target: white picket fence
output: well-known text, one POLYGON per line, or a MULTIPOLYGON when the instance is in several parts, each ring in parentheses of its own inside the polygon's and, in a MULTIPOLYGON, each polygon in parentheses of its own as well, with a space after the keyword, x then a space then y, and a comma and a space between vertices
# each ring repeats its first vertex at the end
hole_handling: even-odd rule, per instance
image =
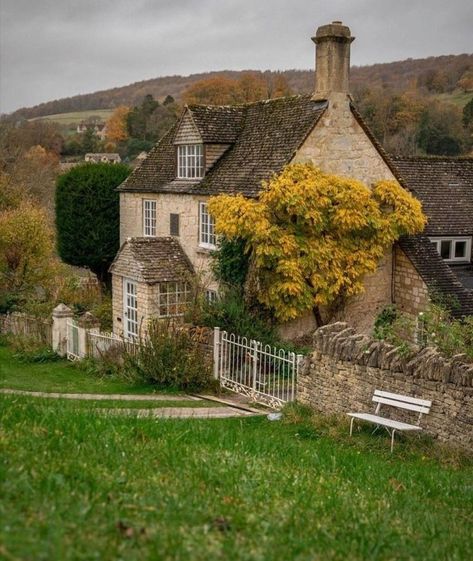
POLYGON ((231 390, 249 397, 255 401, 276 408, 296 399, 297 374, 303 357, 293 352, 263 344, 257 341, 226 332, 215 328, 214 333, 214 377, 219 379, 222 386, 231 390))

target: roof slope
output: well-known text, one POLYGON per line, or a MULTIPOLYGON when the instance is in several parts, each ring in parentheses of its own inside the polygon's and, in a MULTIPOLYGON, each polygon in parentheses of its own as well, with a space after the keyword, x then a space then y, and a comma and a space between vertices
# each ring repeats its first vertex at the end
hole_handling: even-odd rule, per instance
POLYGON ((441 158, 425 157, 407 158, 397 157, 392 160, 400 175, 421 201, 425 213, 428 217, 428 223, 425 229, 424 233, 431 236, 440 235, 473 235, 473 158, 441 158))
POLYGON ((434 246, 426 236, 420 235, 414 236, 407 236, 400 239, 399 245, 411 261, 433 295, 439 296, 445 304, 451 309, 452 313, 455 317, 460 317, 468 315, 473 315, 473 292, 466 289, 464 287, 450 268, 440 256, 434 246))
POLYGON ((152 150, 142 164, 125 181, 120 187, 121 191, 166 192, 200 194, 213 194, 225 192, 239 192, 247 196, 255 196, 260 190, 261 181, 269 178, 274 173, 278 173, 292 158, 299 147, 318 121, 327 106, 326 102, 314 102, 309 94, 263 101, 233 108, 225 106, 196 106, 188 107, 205 142, 221 144, 231 143, 232 145, 200 181, 179 180, 175 179, 175 150, 173 139, 178 125, 174 126, 152 150))
POLYGON ((150 283, 176 281, 181 281, 193 273, 193 268, 179 242, 174 237, 160 237, 154 238, 145 237, 141 238, 130 238, 122 245, 110 268, 110 273, 129 278, 136 281, 150 283))
POLYGON ((215 106, 191 105, 188 108, 199 131, 204 143, 208 143, 227 144, 235 142, 241 130, 244 116, 246 111, 246 107, 241 105, 233 106, 215 106))

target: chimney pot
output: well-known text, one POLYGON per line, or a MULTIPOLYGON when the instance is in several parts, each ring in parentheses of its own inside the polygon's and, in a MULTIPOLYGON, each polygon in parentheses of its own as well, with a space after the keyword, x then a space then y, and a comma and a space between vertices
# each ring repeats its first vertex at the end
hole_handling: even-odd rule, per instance
POLYGON ((331 23, 318 28, 315 35, 312 39, 316 45, 316 79, 314 99, 329 99, 332 94, 344 94, 349 95, 350 46, 354 39, 348 26, 343 25, 341 21, 334 21, 331 23))

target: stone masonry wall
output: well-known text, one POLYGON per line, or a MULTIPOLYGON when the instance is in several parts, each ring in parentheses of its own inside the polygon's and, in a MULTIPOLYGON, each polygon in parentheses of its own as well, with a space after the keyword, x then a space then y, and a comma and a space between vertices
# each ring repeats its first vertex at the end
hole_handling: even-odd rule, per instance
POLYGON ((424 310, 427 306, 429 298, 427 286, 409 259, 399 247, 396 247, 395 252, 394 285, 394 302, 400 310, 415 315, 424 310))
POLYGON ((170 213, 179 213, 179 235, 178 239, 183 249, 189 258, 205 287, 209 289, 216 289, 217 285, 210 272, 210 253, 208 249, 199 247, 198 233, 199 215, 199 202, 207 200, 207 197, 201 197, 188 195, 149 193, 120 193, 120 241, 121 245, 128 237, 143 237, 143 200, 157 200, 157 236, 170 236, 170 213))
MULTIPOLYGON (((306 359, 298 379, 298 401, 324 413, 373 412, 375 407, 371 400, 375 389, 431 400, 432 406, 430 413, 422 417, 421 425, 426 433, 457 446, 473 451, 473 364, 464 364, 459 356, 448 360, 431 348, 425 348, 409 360, 402 357, 392 345, 358 334, 345 323, 340 322, 322 327, 315 332, 313 340, 314 350, 306 359)), ((383 405, 380 414, 413 423, 417 418, 417 413, 405 412, 383 405)))
MULTIPOLYGON (((369 186, 380 180, 387 179, 391 180, 395 179, 389 168, 355 118, 349 106, 349 97, 345 94, 331 94, 329 101, 329 106, 320 121, 306 139, 294 158, 295 162, 311 162, 320 167, 324 172, 333 173, 357 179, 369 186)), ((378 313, 387 305, 392 303, 392 255, 390 250, 380 263, 377 272, 366 277, 364 292, 348 301, 343 310, 336 318, 345 321, 360 331, 369 331, 378 313)))

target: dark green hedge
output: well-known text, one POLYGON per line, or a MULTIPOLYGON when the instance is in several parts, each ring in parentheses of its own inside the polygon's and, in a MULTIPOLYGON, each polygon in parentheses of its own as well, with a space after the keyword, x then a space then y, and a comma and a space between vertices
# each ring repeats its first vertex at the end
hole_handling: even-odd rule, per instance
POLYGON ((130 173, 130 168, 124 164, 88 163, 75 167, 58 178, 56 188, 56 212, 57 246, 60 257, 68 264, 90 268, 102 281, 106 280, 108 269, 119 247, 119 195, 116 189, 130 173))

